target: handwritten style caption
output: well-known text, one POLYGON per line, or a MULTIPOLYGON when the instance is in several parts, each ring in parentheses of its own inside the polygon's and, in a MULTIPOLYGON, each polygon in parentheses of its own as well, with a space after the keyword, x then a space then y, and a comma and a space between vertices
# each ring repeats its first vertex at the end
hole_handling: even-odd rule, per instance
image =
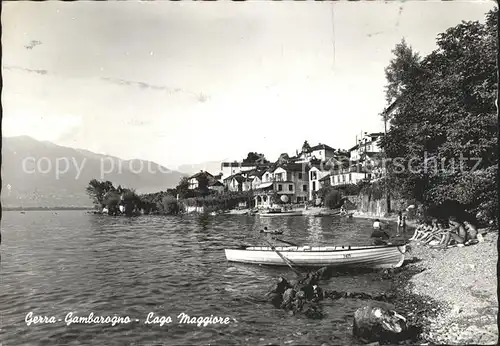
POLYGON ((205 327, 209 325, 226 325, 232 322, 237 322, 234 318, 228 317, 223 317, 210 315, 210 317, 206 316, 191 316, 183 312, 173 318, 170 316, 157 315, 153 312, 148 313, 145 319, 133 318, 129 316, 100 316, 96 315, 92 312, 86 316, 79 316, 72 312, 67 313, 64 318, 59 318, 55 316, 50 316, 34 315, 33 312, 29 312, 24 319, 27 326, 46 324, 64 323, 68 326, 75 324, 104 324, 114 326, 119 324, 142 323, 148 325, 157 325, 161 326, 173 324, 175 319, 175 323, 180 324, 190 324, 199 327, 205 327))

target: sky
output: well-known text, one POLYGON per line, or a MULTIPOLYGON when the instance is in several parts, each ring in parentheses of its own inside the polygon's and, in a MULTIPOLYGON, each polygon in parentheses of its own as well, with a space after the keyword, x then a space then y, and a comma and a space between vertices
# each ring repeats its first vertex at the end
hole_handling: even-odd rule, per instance
POLYGON ((281 152, 294 154, 306 139, 311 144, 324 143, 336 148, 347 149, 355 145, 356 134, 384 131, 380 114, 386 106, 384 69, 392 57, 391 49, 403 38, 423 56, 435 50, 436 35, 464 20, 484 20, 485 13, 496 5, 493 1, 323 2, 193 2, 149 1, 83 2, 4 2, 2 11, 3 79, 3 137, 27 135, 37 139, 128 159, 137 158, 154 161, 172 169, 180 165, 222 160, 242 160, 250 150, 264 153, 268 159, 275 160, 281 152))

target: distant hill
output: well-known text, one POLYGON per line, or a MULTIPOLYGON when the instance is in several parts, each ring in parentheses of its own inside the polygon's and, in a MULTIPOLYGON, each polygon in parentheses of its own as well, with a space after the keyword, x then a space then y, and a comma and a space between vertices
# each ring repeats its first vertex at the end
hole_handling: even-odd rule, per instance
POLYGON ((178 170, 190 174, 194 174, 201 171, 201 170, 206 171, 214 175, 220 174, 221 170, 221 161, 207 161, 209 162, 205 162, 196 164, 185 164, 178 167, 178 170))
POLYGON ((108 180, 128 188, 135 188, 138 193, 143 193, 160 191, 175 187, 183 176, 187 174, 171 170, 156 163, 142 160, 125 160, 115 157, 94 153, 87 150, 68 148, 44 141, 39 141, 26 136, 2 138, 2 207, 55 207, 68 206, 79 207, 92 205, 91 201, 84 191, 90 179, 108 180))

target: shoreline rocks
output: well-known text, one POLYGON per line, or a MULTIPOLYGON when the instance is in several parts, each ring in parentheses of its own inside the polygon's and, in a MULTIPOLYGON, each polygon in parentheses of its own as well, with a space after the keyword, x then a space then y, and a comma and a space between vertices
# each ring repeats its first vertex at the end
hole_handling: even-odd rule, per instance
POLYGON ((354 314, 353 331, 353 336, 354 336, 366 343, 371 342, 391 342, 391 343, 410 338, 407 335, 408 327, 406 318, 395 311, 386 309, 379 307, 368 306, 357 309, 354 314))

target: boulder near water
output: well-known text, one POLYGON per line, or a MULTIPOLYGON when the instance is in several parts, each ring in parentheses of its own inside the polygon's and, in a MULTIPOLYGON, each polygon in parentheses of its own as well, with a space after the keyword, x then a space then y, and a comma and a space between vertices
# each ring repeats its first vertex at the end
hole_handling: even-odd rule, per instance
POLYGON ((353 335, 364 342, 383 342, 387 341, 392 342, 404 339, 408 328, 405 317, 402 316, 393 310, 389 310, 379 307, 366 306, 357 310, 354 315, 353 335))

